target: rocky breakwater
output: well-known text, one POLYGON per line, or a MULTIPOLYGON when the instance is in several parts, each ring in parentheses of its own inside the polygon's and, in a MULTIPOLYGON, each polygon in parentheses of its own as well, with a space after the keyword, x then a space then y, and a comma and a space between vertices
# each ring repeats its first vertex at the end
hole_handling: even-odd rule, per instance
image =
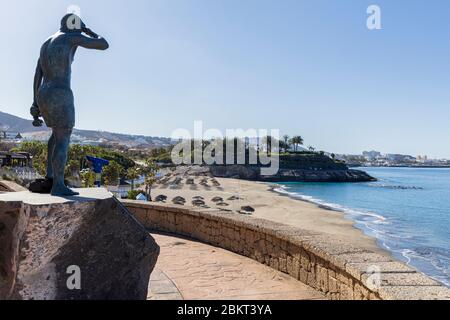
POLYGON ((376 179, 372 177, 364 171, 344 168, 340 169, 317 169, 313 170, 301 169, 289 169, 281 168, 276 175, 266 176, 261 175, 261 167, 257 166, 241 165, 224 165, 222 166, 211 166, 210 169, 211 174, 216 177, 244 179, 246 180, 272 182, 362 182, 375 181, 376 179))
POLYGON ((19 300, 146 300, 150 275, 155 265, 159 252, 159 247, 145 229, 119 202, 103 189, 80 189, 80 197, 62 198, 33 194, 26 191, 0 194, 0 299, 19 300))

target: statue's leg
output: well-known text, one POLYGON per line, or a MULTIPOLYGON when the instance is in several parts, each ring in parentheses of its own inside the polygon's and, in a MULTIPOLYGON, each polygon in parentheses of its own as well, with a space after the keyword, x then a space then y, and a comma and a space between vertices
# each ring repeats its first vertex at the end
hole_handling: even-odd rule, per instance
POLYGON ((53 159, 53 155, 55 147, 55 139, 54 134, 53 132, 48 142, 48 154, 47 167, 47 171, 46 178, 49 179, 53 179, 53 163, 52 165, 53 159))
POLYGON ((67 128, 54 128, 53 131, 54 132, 55 144, 53 155, 52 163, 53 167, 53 182, 52 195, 59 196, 70 196, 77 195, 79 194, 71 190, 65 185, 64 180, 65 167, 67 162, 68 152, 72 130, 67 128))

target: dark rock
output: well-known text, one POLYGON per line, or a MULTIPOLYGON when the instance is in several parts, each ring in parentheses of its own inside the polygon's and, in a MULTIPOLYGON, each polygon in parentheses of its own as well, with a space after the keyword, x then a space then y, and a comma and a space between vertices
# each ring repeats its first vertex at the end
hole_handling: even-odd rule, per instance
POLYGON ((33 193, 46 194, 50 194, 53 186, 53 179, 39 179, 35 181, 30 183, 28 190, 33 193))
MULTIPOLYGON (((47 179, 38 179, 33 182, 31 182, 28 188, 29 191, 33 193, 44 194, 50 194, 53 186, 53 179, 49 179, 45 178, 47 179)), ((78 185, 77 185, 76 181, 72 181, 65 180, 65 185, 66 185, 72 188, 77 188, 80 186, 78 185)))
POLYGON ((372 177, 364 171, 351 169, 331 170, 321 170, 317 169, 313 170, 297 169, 279 169, 277 174, 270 176, 261 176, 261 166, 231 165, 219 165, 209 167, 213 176, 224 178, 233 178, 253 181, 272 182, 363 182, 376 181, 376 179, 372 177))
POLYGON ((237 178, 249 180, 257 180, 259 175, 259 171, 253 169, 248 166, 240 165, 226 165, 222 166, 210 166, 211 174, 216 177, 229 178, 237 178))

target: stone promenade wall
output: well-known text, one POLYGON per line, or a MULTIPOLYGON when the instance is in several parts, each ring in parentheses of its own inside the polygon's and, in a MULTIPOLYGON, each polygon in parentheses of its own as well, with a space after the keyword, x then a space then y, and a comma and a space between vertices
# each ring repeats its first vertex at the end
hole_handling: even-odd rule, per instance
POLYGON ((144 226, 151 230, 166 232, 181 235, 214 245, 258 261, 284 273, 326 294, 329 298, 337 300, 361 300, 450 299, 450 290, 413 269, 388 257, 332 239, 325 235, 257 218, 207 209, 190 209, 184 207, 124 200, 124 204, 144 226))

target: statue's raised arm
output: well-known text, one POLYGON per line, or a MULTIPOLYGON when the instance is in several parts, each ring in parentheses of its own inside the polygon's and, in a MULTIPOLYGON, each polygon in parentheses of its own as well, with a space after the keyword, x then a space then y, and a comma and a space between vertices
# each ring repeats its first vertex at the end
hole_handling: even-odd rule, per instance
POLYGON ((108 42, 102 37, 98 35, 87 27, 84 27, 82 30, 84 34, 88 35, 86 36, 80 33, 79 35, 76 39, 76 45, 83 47, 83 48, 101 50, 106 50, 110 47, 109 46, 108 42))

